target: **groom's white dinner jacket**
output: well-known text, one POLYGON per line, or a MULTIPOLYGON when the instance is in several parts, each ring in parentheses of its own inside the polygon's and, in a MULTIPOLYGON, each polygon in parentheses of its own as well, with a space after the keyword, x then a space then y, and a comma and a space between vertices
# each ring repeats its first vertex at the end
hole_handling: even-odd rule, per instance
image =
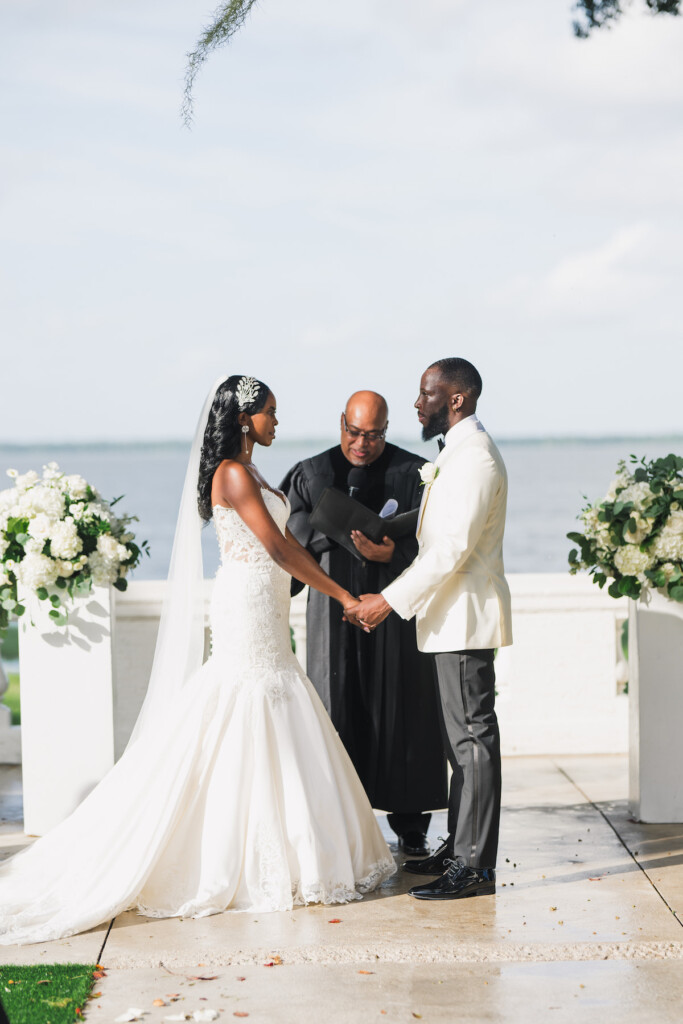
POLYGON ((426 483, 418 520, 418 553, 412 564, 382 592, 388 603, 404 620, 416 615, 418 649, 425 652, 438 652, 496 648, 512 644, 510 594, 504 574, 502 549, 507 499, 507 474, 501 455, 479 420, 473 414, 453 426, 445 436, 445 445, 434 463, 438 472, 431 484, 426 483))

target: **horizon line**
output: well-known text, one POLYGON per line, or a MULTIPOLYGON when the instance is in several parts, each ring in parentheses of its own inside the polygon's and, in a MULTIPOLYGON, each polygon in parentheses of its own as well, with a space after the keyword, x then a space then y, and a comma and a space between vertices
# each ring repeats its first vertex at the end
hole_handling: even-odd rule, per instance
MULTIPOLYGON (((73 440, 40 439, 29 441, 0 441, 0 450, 26 450, 41 447, 80 448, 163 447, 185 446, 190 442, 190 438, 158 438, 154 439, 132 438, 131 439, 73 440)), ((564 434, 540 436, 523 435, 517 436, 496 436, 496 441, 502 444, 560 444, 583 443, 623 443, 628 441, 647 442, 657 442, 670 440, 683 441, 683 433, 635 434, 578 434, 574 435, 564 434)), ((312 446, 320 445, 333 446, 338 442, 336 438, 321 436, 312 438, 308 436, 282 438, 279 443, 285 445, 306 443, 312 446)), ((400 444, 428 444, 435 438, 425 442, 420 438, 398 436, 393 440, 387 439, 389 443, 400 444)))

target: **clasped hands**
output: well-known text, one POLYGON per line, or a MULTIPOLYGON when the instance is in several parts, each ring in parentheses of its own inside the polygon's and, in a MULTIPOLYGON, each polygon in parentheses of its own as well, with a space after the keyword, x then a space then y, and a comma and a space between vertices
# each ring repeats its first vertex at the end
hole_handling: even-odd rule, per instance
POLYGON ((393 609, 381 594, 363 594, 356 603, 344 606, 344 613, 343 620, 359 627, 370 634, 388 615, 393 609))

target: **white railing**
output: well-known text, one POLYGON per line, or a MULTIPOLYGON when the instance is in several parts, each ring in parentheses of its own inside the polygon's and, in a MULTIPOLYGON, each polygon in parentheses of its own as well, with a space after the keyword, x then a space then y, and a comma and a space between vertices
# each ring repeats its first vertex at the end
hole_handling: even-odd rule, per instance
MULTIPOLYGON (((616 753, 628 750, 628 699, 622 694, 625 671, 621 655, 620 631, 627 614, 626 600, 614 601, 585 578, 559 574, 516 574, 509 577, 512 594, 514 646, 500 650, 497 659, 498 708, 504 753, 509 755, 561 753, 616 753)), ((132 582, 125 593, 114 592, 113 655, 114 744, 117 758, 125 746, 143 698, 152 660, 165 584, 162 580, 132 582)), ((0 763, 19 763, 18 727, 11 727, 4 706, 0 704, 0 763)), ((300 659, 305 669, 305 592, 292 601, 291 622, 300 659)), ((206 582, 207 615, 212 583, 206 582)))

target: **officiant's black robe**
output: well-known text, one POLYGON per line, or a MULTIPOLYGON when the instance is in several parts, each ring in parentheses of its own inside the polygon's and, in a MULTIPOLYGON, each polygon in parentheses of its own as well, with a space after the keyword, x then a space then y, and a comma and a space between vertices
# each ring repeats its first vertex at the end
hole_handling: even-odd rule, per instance
MULTIPOLYGON (((307 610, 307 672, 323 702, 351 758, 373 807, 407 815, 447 805, 445 762, 440 732, 432 657, 417 652, 415 621, 404 621, 394 611, 370 635, 343 621, 341 605, 310 587, 307 610)), ((391 563, 363 562, 311 527, 308 517, 325 487, 335 487, 347 493, 347 477, 352 467, 338 446, 294 465, 280 486, 291 502, 290 530, 334 580, 354 595, 380 592, 410 564, 418 551, 414 533, 398 540, 391 563)), ((366 482, 355 498, 377 513, 389 497, 397 499, 399 514, 419 506, 421 495, 419 468, 426 460, 388 443, 379 458, 367 468, 366 482)), ((293 593, 303 588, 293 580, 293 593)))

